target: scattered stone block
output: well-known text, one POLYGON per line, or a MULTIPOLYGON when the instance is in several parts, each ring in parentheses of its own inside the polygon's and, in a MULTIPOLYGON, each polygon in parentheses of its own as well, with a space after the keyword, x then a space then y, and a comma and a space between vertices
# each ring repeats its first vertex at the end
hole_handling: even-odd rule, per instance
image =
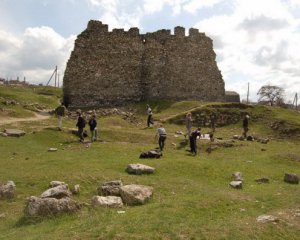
POLYGON ((55 198, 59 199, 67 197, 70 197, 72 194, 69 190, 67 185, 61 185, 54 187, 47 190, 41 194, 41 198, 55 198))
POLYGON ((40 216, 51 216, 64 213, 73 213, 79 210, 80 210, 81 206, 80 204, 73 200, 69 198, 55 199, 57 198, 41 198, 33 196, 32 196, 27 200, 26 205, 24 211, 25 216, 33 217, 40 216))
POLYGON ((103 183, 101 187, 100 185, 97 190, 99 195, 110 196, 120 196, 120 189, 123 185, 121 180, 114 180, 116 181, 111 181, 103 183))
POLYGON ((94 196, 92 199, 92 204, 94 207, 99 206, 114 208, 119 208, 123 207, 123 203, 121 197, 115 196, 94 196))
POLYGON ((7 181, 7 183, 0 185, 0 199, 2 198, 9 199, 14 198, 16 195, 16 186, 14 182, 12 181, 7 181))
POLYGON ((243 181, 242 174, 241 172, 234 172, 232 175, 232 180, 237 181, 243 181))
POLYGON ((5 134, 6 132, 7 136, 16 137, 20 137, 25 135, 26 134, 23 130, 13 129, 5 129, 4 132, 5 134))
POLYGON ((68 185, 64 182, 60 181, 51 181, 49 185, 50 187, 51 188, 56 187, 62 185, 66 185, 66 186, 68 185))
POLYGON ((153 188, 149 186, 137 185, 134 184, 130 185, 126 185, 120 188, 121 197, 124 203, 128 205, 142 205, 146 203, 152 197, 153 193, 153 188))
POLYGON ((269 179, 267 178, 261 178, 254 180, 258 183, 269 183, 269 179))
POLYGON ((81 185, 78 184, 74 185, 74 186, 71 191, 73 195, 74 194, 79 194, 80 190, 80 186, 81 185))
POLYGON ((238 140, 240 136, 238 135, 233 135, 233 139, 234 139, 238 140))
POLYGON ((285 182, 293 184, 299 184, 299 178, 296 174, 292 173, 285 173, 284 180, 285 182))
POLYGON ((9 136, 7 134, 7 133, 4 132, 0 132, 0 136, 5 137, 9 136))
POLYGON ((233 188, 238 189, 242 189, 242 181, 231 181, 229 185, 233 188))
POLYGON ((267 144, 269 142, 269 138, 261 138, 257 139, 257 142, 259 142, 263 144, 267 144))
POLYGON ((50 148, 49 147, 48 152, 55 152, 59 149, 55 148, 50 148))
POLYGON ((181 131, 176 131, 175 134, 179 135, 183 135, 185 134, 181 131))
POLYGON ((271 215, 261 215, 259 216, 258 216, 256 220, 258 220, 256 221, 262 223, 271 222, 277 222, 280 220, 276 217, 271 215))
POLYGON ((136 164, 129 164, 126 169, 125 171, 129 173, 130 174, 134 174, 138 175, 145 174, 150 174, 154 173, 155 169, 155 168, 142 164, 138 164, 140 163, 136 164))

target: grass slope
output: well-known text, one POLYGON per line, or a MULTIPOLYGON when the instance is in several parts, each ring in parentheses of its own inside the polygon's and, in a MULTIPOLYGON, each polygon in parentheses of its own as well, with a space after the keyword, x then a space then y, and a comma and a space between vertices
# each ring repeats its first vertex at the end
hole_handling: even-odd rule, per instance
MULTIPOLYGON (((17 184, 18 197, 12 200, 0 200, 0 215, 5 214, 0 220, 0 239, 299 239, 300 223, 295 214, 300 208, 300 185, 290 185, 283 182, 284 172, 293 172, 300 175, 300 157, 299 138, 277 139, 267 123, 283 118, 288 122, 299 123, 299 113, 256 107, 251 111, 258 113, 267 113, 265 119, 250 121, 250 133, 254 132, 262 136, 274 137, 266 146, 256 142, 237 142, 234 148, 220 148, 210 154, 204 152, 209 143, 203 141, 199 141, 199 156, 193 157, 187 151, 188 147, 184 145, 180 148, 173 148, 172 143, 179 145, 184 141, 183 136, 175 137, 173 132, 184 129, 183 125, 165 124, 168 134, 167 145, 162 159, 138 159, 140 152, 155 148, 157 145, 154 139, 155 128, 149 129, 131 124, 117 116, 99 118, 100 136, 101 141, 93 143, 89 148, 77 142, 77 138, 65 131, 61 132, 44 128, 50 125, 55 126, 56 122, 55 118, 36 123, 19 123, 19 127, 29 132, 23 138, 0 138, 0 183, 11 179, 17 184), (124 184, 141 184, 154 186, 154 198, 146 205, 135 207, 123 207, 125 213, 119 214, 116 209, 84 207, 78 214, 60 216, 44 219, 25 219, 22 212, 26 198, 32 195, 38 196, 46 189, 50 181, 55 180, 66 181, 69 185, 80 184, 81 190, 80 195, 74 197, 77 201, 90 203, 91 197, 97 194, 96 187, 105 181, 121 179, 124 184), (154 175, 136 176, 126 174, 124 170, 128 164, 138 162, 155 167, 157 171, 154 175), (227 185, 231 180, 231 174, 236 171, 242 172, 245 181, 243 190, 232 189, 227 185), (256 222, 256 217, 262 214, 271 214, 280 218, 280 222, 276 224, 269 223, 263 224, 256 222), (270 178, 270 184, 258 184, 254 180, 263 177, 270 178), (51 147, 59 148, 57 152, 46 152, 51 147)), ((163 103, 160 108, 158 102, 154 109, 160 109, 159 115, 165 117, 178 114, 191 108, 202 106, 204 103, 163 103)), ((234 134, 241 134, 241 122, 229 126, 217 128, 216 136, 228 139, 234 134)), ((72 120, 65 120, 62 124, 66 127, 73 127, 76 123, 72 120)), ((143 105, 138 105, 140 112, 139 118, 145 120, 143 105)), ((204 127, 203 132, 210 131, 204 127)))

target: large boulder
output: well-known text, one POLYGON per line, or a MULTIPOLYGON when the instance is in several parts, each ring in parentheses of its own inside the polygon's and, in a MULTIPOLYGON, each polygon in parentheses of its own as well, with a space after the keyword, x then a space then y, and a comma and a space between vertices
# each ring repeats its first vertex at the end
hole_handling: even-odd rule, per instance
POLYGON ((20 137, 25 135, 26 134, 23 130, 15 129, 5 129, 4 132, 8 135, 6 136, 16 137, 20 137))
POLYGON ((130 185, 126 185, 120 188, 121 197, 124 203, 128 205, 142 205, 144 204, 152 197, 153 193, 153 188, 149 186, 137 185, 134 184, 130 185))
POLYGON ((75 201, 69 198, 56 199, 54 198, 41 198, 33 196, 32 196, 27 200, 26 205, 24 211, 25 215, 28 216, 34 217, 39 216, 50 216, 59 214, 64 213, 73 213, 77 211, 81 208, 81 205, 75 201))
POLYGON ((103 183, 101 187, 100 185, 97 190, 99 195, 110 196, 120 196, 120 189, 123 185, 121 180, 113 180, 115 181, 111 181, 103 183))
POLYGON ((67 185, 60 185, 49 189, 42 193, 40 197, 43 198, 53 198, 60 199, 66 197, 70 197, 72 194, 69 190, 67 185))
POLYGON ((284 180, 285 182, 293 184, 298 184, 299 182, 299 178, 296 174, 292 173, 285 173, 284 180))
POLYGON ((95 206, 100 206, 114 208, 118 208, 123 207, 123 203, 121 197, 113 196, 105 196, 107 197, 101 196, 94 196, 92 199, 92 204, 95 208, 95 206))
POLYGON ((155 168, 142 164, 136 163, 138 164, 129 164, 126 169, 126 173, 127 172, 130 174, 135 174, 139 175, 144 174, 150 174, 154 173, 155 169, 155 168))
POLYGON ((8 181, 8 182, 4 184, 0 184, 0 198, 5 198, 10 199, 15 197, 16 195, 16 186, 14 182, 12 181, 8 181))

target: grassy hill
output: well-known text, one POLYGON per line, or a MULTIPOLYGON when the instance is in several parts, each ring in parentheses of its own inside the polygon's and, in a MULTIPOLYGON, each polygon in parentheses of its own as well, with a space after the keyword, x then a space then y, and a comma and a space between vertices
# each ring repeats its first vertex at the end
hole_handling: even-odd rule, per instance
MULTIPOLYGON (((8 128, 17 128, 25 130, 27 134, 20 138, 0 137, 0 183, 11 179, 16 183, 18 196, 11 200, 0 200, 0 239, 299 239, 300 225, 300 186, 287 184, 283 180, 284 173, 291 172, 300 175, 300 131, 300 116, 297 112, 285 109, 256 106, 194 102, 179 102, 155 101, 151 103, 156 121, 154 128, 146 129, 145 104, 130 105, 122 108, 133 112, 137 122, 126 121, 122 115, 114 114, 98 117, 100 140, 89 146, 78 142, 77 138, 68 130, 75 127, 76 119, 66 118, 63 123, 64 131, 55 130, 57 119, 53 116, 42 121, 18 122, 0 125, 1 130, 8 128), (151 201, 145 205, 136 207, 124 206, 122 215, 115 209, 84 207, 78 214, 41 219, 26 219, 23 214, 26 198, 33 195, 38 196, 47 188, 50 181, 55 180, 64 181, 70 185, 81 184, 81 193, 72 197, 79 202, 90 203, 92 196, 97 194, 97 187, 104 181, 121 179, 124 184, 140 184, 152 186, 154 190, 154 195, 151 201), (268 144, 235 140, 234 146, 229 148, 221 147, 209 154, 205 151, 210 143, 204 140, 198 141, 199 155, 195 157, 190 154, 183 135, 175 135, 176 130, 186 131, 182 121, 186 111, 191 111, 194 118, 215 111, 226 121, 217 127, 215 137, 230 142, 234 134, 241 134, 241 113, 248 112, 250 116, 250 134, 271 139, 268 144), (165 151, 162 159, 138 159, 140 153, 158 147, 154 136, 159 120, 163 120, 168 134, 165 151), (139 176, 129 175, 124 171, 128 163, 142 163, 156 168, 156 174, 139 176), (242 172, 244 179, 243 189, 239 190, 230 188, 231 174, 237 171, 242 172), (279 218, 279 223, 257 223, 256 218, 263 214, 270 214, 279 218), (271 179, 269 184, 257 184, 254 179, 265 177, 271 179), (58 148, 58 152, 47 152, 50 147, 58 148)), ((9 117, 25 117, 34 116, 34 108, 25 109, 24 105, 38 104, 48 108, 56 107, 61 93, 55 89, 49 88, 46 93, 44 89, 7 88, 0 86, 0 101, 15 100, 21 105, 1 105, 1 117, 5 120, 6 114, 11 109, 18 113, 9 117)), ((211 130, 207 127, 202 127, 203 134, 211 130)))

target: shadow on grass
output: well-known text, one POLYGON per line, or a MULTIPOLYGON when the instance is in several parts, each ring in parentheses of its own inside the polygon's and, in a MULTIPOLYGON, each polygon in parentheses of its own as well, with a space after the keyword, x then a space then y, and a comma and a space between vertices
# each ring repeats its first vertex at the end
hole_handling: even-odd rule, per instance
POLYGON ((45 221, 45 217, 31 217, 23 216, 15 223, 14 227, 20 227, 32 225, 42 222, 44 219, 45 221))

